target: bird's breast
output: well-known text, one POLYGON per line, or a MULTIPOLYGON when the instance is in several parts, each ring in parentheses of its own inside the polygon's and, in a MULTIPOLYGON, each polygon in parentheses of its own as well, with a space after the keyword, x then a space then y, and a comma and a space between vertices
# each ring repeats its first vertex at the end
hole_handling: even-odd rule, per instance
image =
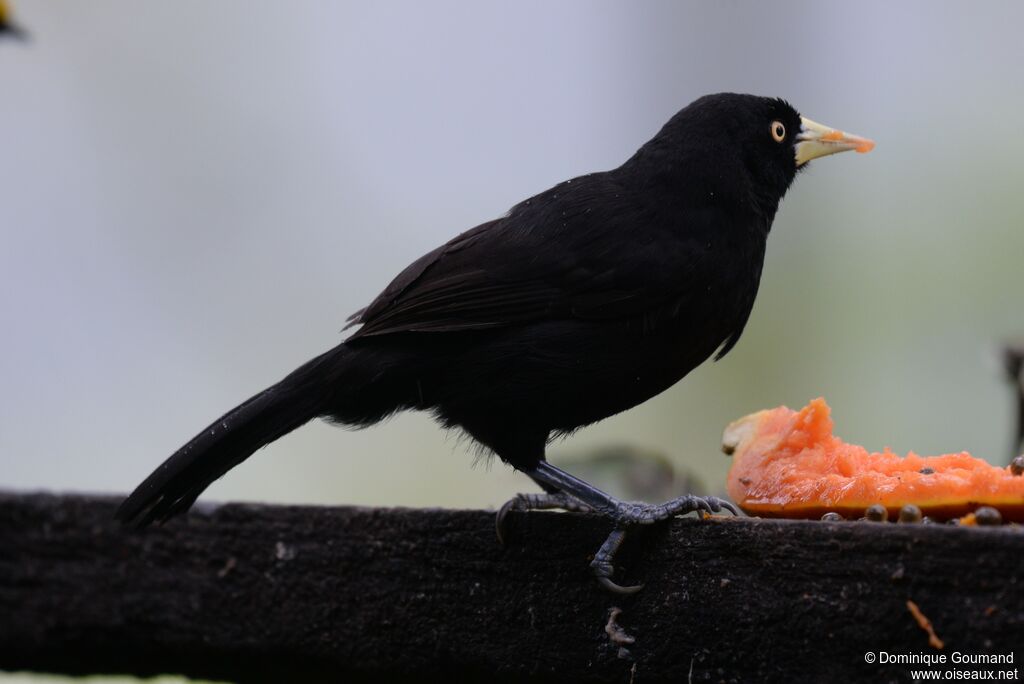
POLYGON ((716 236, 708 236, 702 244, 706 255, 691 271, 680 276, 681 290, 667 312, 672 320, 665 330, 675 337, 679 352, 688 356, 695 352, 702 360, 724 345, 731 347, 738 339, 751 313, 759 287, 765 252, 765 240, 755 235, 742 240, 724 233, 716 236))

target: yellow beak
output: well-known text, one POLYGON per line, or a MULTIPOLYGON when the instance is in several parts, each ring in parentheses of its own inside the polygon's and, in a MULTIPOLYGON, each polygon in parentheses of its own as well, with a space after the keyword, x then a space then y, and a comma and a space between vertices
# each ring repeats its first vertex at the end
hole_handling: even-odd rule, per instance
POLYGON ((874 141, 820 124, 805 117, 801 117, 801 130, 797 137, 798 142, 795 148, 796 165, 799 167, 811 160, 816 158, 849 150, 854 150, 861 154, 871 151, 875 145, 874 141))

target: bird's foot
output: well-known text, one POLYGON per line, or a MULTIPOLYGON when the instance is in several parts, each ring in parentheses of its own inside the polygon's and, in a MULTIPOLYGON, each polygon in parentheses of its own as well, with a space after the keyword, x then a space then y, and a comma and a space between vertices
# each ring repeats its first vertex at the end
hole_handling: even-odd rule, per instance
POLYGON ((714 496, 701 497, 693 495, 684 495, 661 504, 650 504, 642 502, 621 502, 615 501, 615 510, 610 516, 619 527, 628 527, 638 525, 647 525, 663 521, 676 516, 698 511, 703 511, 707 513, 716 513, 727 510, 735 515, 739 515, 739 511, 734 504, 714 496))
POLYGON ((544 493, 518 494, 501 506, 496 516, 495 523, 496 534, 500 543, 504 545, 505 541, 505 521, 509 512, 514 511, 547 510, 563 510, 573 512, 591 512, 591 508, 569 495, 560 492, 558 493, 544 493))
POLYGON ((617 502, 614 513, 610 516, 615 522, 616 526, 595 555, 590 565, 599 583, 608 590, 621 594, 632 594, 642 589, 643 585, 622 586, 611 580, 614 573, 614 557, 625 539, 629 527, 658 523, 679 515, 697 511, 709 513, 716 513, 726 509, 737 516, 739 512, 733 503, 712 496, 704 497, 685 495, 661 504, 649 504, 641 502, 617 502))
POLYGON ((596 554, 590 565, 600 584, 615 593, 630 594, 640 590, 643 585, 623 586, 613 582, 615 555, 625 539, 628 528, 653 524, 692 512, 717 513, 725 509, 738 516, 739 512, 734 504, 713 496, 703 497, 685 495, 661 504, 651 504, 640 502, 624 502, 543 461, 527 474, 544 488, 558 493, 520 495, 506 503, 498 512, 496 526, 499 539, 504 541, 504 520, 510 510, 530 510, 560 508, 565 510, 595 513, 614 522, 614 528, 596 554))

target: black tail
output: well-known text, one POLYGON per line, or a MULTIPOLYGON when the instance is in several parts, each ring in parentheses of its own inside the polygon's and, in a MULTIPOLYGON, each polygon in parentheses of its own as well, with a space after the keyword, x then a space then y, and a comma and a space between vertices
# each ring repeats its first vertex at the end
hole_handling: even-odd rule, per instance
POLYGON ((186 510, 209 485, 260 448, 281 437, 323 413, 332 400, 332 389, 338 387, 339 377, 348 363, 351 350, 342 344, 303 365, 277 384, 259 393, 215 421, 158 467, 121 505, 116 515, 123 522, 145 526, 155 521, 162 522, 186 510))

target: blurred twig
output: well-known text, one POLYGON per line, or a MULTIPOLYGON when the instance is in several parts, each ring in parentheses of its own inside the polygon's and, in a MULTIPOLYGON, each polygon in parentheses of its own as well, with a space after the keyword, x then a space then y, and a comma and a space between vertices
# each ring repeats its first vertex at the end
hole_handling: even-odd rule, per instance
POLYGON ((1005 344, 1003 352, 1004 364, 1008 379, 1013 386, 1016 408, 1016 423, 1010 457, 1011 459, 1019 454, 1024 440, 1024 341, 1018 341, 1013 343, 1005 344))

